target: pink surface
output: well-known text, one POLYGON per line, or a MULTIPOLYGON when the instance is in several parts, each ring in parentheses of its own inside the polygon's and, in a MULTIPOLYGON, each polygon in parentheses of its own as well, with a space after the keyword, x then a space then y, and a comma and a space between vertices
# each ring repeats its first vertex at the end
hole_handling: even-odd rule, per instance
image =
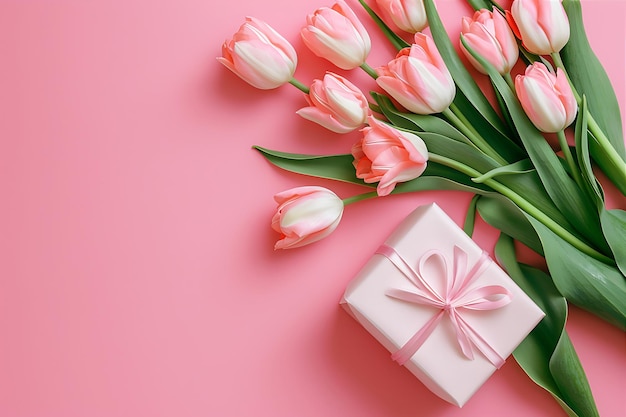
MULTIPOLYGON (((289 85, 274 91, 256 91, 216 62, 222 42, 236 31, 246 14, 266 20, 294 44, 301 57, 296 76, 306 84, 332 67, 305 50, 298 33, 306 14, 331 2, 282 0, 221 2, 200 1, 0 0, 0 193, 0 417, 149 416, 540 416, 564 415, 551 397, 533 384, 511 358, 461 410, 444 402, 425 389, 408 371, 391 362, 387 351, 337 305, 348 281, 397 224, 419 204, 435 201, 460 224, 471 196, 462 193, 434 192, 389 197, 348 206, 338 229, 324 241, 293 251, 273 252, 276 235, 268 225, 274 210, 273 193, 295 186, 313 184, 329 186, 343 198, 363 191, 361 187, 317 180, 276 170, 250 148, 253 144, 302 153, 346 152, 359 134, 335 135, 293 114, 305 104, 301 94, 289 85)), ((587 373, 601 416, 622 416, 625 411, 626 338, 622 332, 574 307, 567 327, 587 373)), ((588 1, 583 5, 590 39, 613 81, 621 103, 626 101, 624 76, 626 3, 619 1, 588 1)), ((373 35, 372 67, 386 62, 392 52, 354 0, 350 2, 373 35)), ((449 32, 457 35, 461 15, 470 13, 460 0, 438 1, 449 32)), ((490 251, 497 234, 480 222, 477 242, 490 251)), ((354 72, 349 78, 366 90, 375 87, 363 72, 354 72)), ((612 199, 612 205, 626 208, 624 200, 612 199)))

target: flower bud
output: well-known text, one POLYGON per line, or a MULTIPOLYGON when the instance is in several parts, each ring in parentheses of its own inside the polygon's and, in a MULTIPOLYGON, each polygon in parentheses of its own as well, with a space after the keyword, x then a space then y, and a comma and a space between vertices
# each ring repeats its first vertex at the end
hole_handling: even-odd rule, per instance
MULTIPOLYGON (((491 11, 483 9, 475 12, 472 18, 464 17, 462 19, 461 33, 469 47, 496 68, 500 74, 508 74, 518 59, 519 51, 516 39, 506 20, 497 10, 491 11)), ((482 66, 469 52, 461 42, 461 49, 472 65, 480 72, 486 74, 485 70, 482 66)))
POLYGON ((399 29, 409 33, 416 33, 421 31, 428 26, 427 16, 424 7, 423 0, 376 0, 377 4, 382 11, 399 29))
POLYGON ((377 84, 409 111, 420 114, 428 114, 439 113, 448 108, 454 98, 456 91, 454 82, 432 39, 424 34, 418 32, 415 36, 415 43, 399 52, 395 59, 376 70, 379 76, 376 80, 377 84))
POLYGON ((378 182, 377 191, 378 196, 386 196, 393 191, 397 183, 411 180, 420 176, 426 168, 428 157, 428 151, 424 142, 420 137, 412 133, 399 130, 370 116, 368 120, 369 126, 362 129, 364 134, 360 142, 354 145, 352 149, 352 154, 354 158, 353 164, 356 169, 356 176, 368 183, 378 182))
POLYGON ((261 89, 271 89, 276 88, 290 81, 295 71, 297 63, 297 55, 294 47, 264 21, 251 17, 247 17, 245 22, 229 41, 224 42, 222 49, 222 57, 217 57, 218 61, 254 87, 261 89))
POLYGON ((305 96, 309 106, 298 110, 297 114, 308 120, 312 121, 336 133, 347 133, 363 126, 366 120, 369 110, 368 100, 358 87, 345 78, 331 72, 327 72, 322 80, 314 80, 311 85, 309 94, 305 96))
POLYGON ((306 46, 316 55, 329 61, 341 69, 348 70, 356 68, 364 64, 371 48, 371 43, 369 35, 356 15, 344 1, 340 0, 330 8, 324 7, 317 9, 314 13, 307 16, 307 24, 301 31, 302 38, 306 46))
POLYGON ((561 70, 557 69, 556 75, 550 73, 544 63, 536 62, 526 68, 524 75, 518 75, 515 80, 515 89, 522 106, 529 118, 538 129, 544 132, 552 133, 561 131, 571 124, 577 115, 577 103, 566 76, 561 70))
POLYGON ((568 18, 560 0, 513 0, 510 14, 507 13, 507 18, 516 36, 522 40, 523 45, 529 52, 540 55, 546 55, 560 51, 569 40, 570 30, 568 18))
POLYGON ((340 222, 343 212, 344 205, 342 200, 333 192, 325 188, 317 186, 306 186, 295 188, 278 193, 273 197, 279 206, 272 219, 272 228, 283 236, 276 242, 275 249, 289 249, 304 246, 324 238, 333 232, 340 222))

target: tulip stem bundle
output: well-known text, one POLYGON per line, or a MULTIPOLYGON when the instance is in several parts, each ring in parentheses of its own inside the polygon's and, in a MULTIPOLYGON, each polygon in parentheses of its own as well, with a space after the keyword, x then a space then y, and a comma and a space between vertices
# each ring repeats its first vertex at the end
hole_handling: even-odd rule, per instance
POLYGON ((472 125, 457 107, 452 103, 449 108, 445 109, 442 113, 444 117, 465 135, 476 147, 489 156, 501 165, 508 165, 507 161, 498 154, 482 137, 474 128, 472 125))
MULTIPOLYGON (((538 220, 560 237, 581 251, 598 260, 605 263, 612 264, 612 260, 591 247, 569 232, 523 197, 494 179, 490 178, 483 181, 483 183, 511 200, 520 208, 533 217, 538 220)), ((476 178, 482 176, 482 173, 466 165, 452 159, 437 154, 429 153, 429 160, 450 167, 471 177, 476 178)))

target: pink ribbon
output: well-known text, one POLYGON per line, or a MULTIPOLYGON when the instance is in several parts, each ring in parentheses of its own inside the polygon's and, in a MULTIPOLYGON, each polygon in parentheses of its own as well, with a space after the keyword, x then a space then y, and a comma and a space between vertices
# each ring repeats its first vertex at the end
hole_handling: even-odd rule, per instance
POLYGON ((470 290, 471 284, 481 275, 490 264, 491 260, 487 253, 483 252, 479 260, 472 267, 468 269, 468 257, 466 252, 458 246, 454 246, 452 271, 441 251, 433 250, 426 253, 420 258, 416 272, 397 251, 384 244, 375 252, 388 258, 393 264, 415 287, 414 292, 395 288, 386 291, 388 296, 411 303, 435 307, 440 310, 396 352, 392 355, 392 359, 403 365, 416 353, 432 333, 446 313, 450 318, 459 345, 464 355, 470 360, 474 359, 473 346, 479 350, 496 368, 500 368, 506 360, 459 314, 459 309, 483 310, 492 310, 500 308, 511 302, 512 294, 504 287, 496 285, 478 286, 470 290), (445 282, 444 294, 438 294, 423 276, 424 266, 428 260, 439 260, 445 282))

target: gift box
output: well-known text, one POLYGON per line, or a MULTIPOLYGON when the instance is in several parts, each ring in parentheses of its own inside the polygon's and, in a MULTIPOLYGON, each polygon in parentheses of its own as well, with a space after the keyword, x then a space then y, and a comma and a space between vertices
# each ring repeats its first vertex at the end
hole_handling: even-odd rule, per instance
POLYGON ((391 353, 394 360, 403 365, 434 393, 445 400, 460 407, 465 404, 545 315, 498 265, 435 204, 429 204, 418 208, 407 217, 368 261, 349 284, 340 304, 391 353))

